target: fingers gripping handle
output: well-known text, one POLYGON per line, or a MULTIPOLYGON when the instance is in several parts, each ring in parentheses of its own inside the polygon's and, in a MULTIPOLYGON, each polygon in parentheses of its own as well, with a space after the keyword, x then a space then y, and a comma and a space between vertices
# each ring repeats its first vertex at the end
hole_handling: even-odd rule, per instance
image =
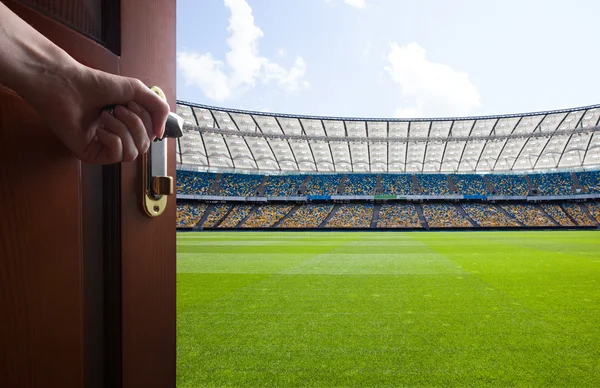
MULTIPOLYGON (((182 132, 184 121, 184 119, 178 115, 170 111, 165 125, 165 129, 164 133, 163 138, 178 138, 182 137, 182 132)), ((163 100, 167 100, 166 96, 162 90, 158 86, 153 86, 149 88, 163 99, 163 100)))

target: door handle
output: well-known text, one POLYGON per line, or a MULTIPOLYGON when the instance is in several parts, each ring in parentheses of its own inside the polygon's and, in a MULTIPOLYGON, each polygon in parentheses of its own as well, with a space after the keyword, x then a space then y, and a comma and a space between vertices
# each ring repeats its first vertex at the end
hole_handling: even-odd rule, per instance
MULTIPOLYGON (((168 157, 167 138, 178 138, 182 136, 182 131, 184 119, 176 114, 171 112, 168 117, 165 125, 165 129, 163 137, 152 142, 148 151, 142 156, 143 184, 143 209, 146 215, 152 217, 156 217, 162 214, 167 204, 167 198, 174 194, 174 186, 173 177, 168 175, 167 165, 168 157)), ((166 97, 163 91, 157 86, 153 86, 149 88, 166 101, 166 97)))

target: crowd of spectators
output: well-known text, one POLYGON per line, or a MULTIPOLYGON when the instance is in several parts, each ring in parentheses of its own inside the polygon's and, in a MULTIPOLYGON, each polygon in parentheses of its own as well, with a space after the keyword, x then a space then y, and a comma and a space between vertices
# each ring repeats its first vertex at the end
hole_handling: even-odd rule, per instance
POLYGON ((472 224, 459 212, 454 204, 442 203, 438 204, 422 204, 423 213, 430 227, 438 227, 442 228, 453 227, 472 227, 472 224))
POLYGON ((418 182, 421 189, 421 194, 428 195, 448 195, 455 194, 449 189, 448 184, 447 175, 443 174, 425 174, 421 175, 417 175, 418 182))
POLYGON ((480 227, 515 227, 519 226, 518 222, 513 218, 510 217, 505 213, 493 204, 470 203, 466 203, 461 205, 466 212, 480 227))
POLYGON ((378 178, 378 174, 348 174, 344 183, 344 195, 374 195, 375 187, 378 178))
POLYGON ((215 205, 207 216, 202 226, 205 227, 216 227, 219 223, 226 215, 232 207, 232 205, 224 204, 215 205))
POLYGON ((176 226, 179 228, 186 228, 195 227, 202 217, 207 207, 206 203, 177 203, 176 226))
POLYGON ((271 227, 287 214, 293 207, 293 205, 275 204, 270 204, 266 205, 261 205, 256 207, 255 209, 241 226, 243 228, 267 228, 271 227))
POLYGON ((239 174, 222 174, 219 181, 220 190, 218 195, 223 196, 254 196, 263 179, 263 175, 239 174))
POLYGON ((575 203, 565 203, 561 206, 563 206, 564 211, 568 213, 575 221, 579 226, 593 226, 594 224, 592 220, 586 215, 579 204, 575 203))
POLYGON ((252 208, 252 205, 243 204, 237 205, 232 208, 229 212, 226 217, 221 223, 218 227, 221 228, 234 228, 248 215, 252 208))
POLYGON ((334 206, 333 204, 304 204, 297 208, 295 212, 278 225, 279 228, 316 228, 320 226, 332 210, 334 206))
POLYGON ((176 178, 177 190, 176 189, 177 194, 205 195, 209 194, 209 190, 214 181, 216 174, 212 173, 199 172, 183 170, 178 170, 176 178))
POLYGON ((558 204, 541 204, 542 209, 551 217, 562 226, 572 226, 575 224, 571 220, 565 213, 558 204))
POLYGON ((600 171, 589 171, 587 172, 577 172, 576 175, 579 181, 584 188, 584 191, 588 193, 600 193, 600 171))
POLYGON ((538 188, 538 195, 569 195, 573 194, 573 182, 569 173, 565 172, 566 173, 558 173, 536 174, 529 175, 530 178, 534 186, 538 188))
POLYGON ((527 181, 525 177, 520 175, 502 175, 490 174, 486 176, 489 181, 493 184, 496 190, 496 195, 517 196, 526 196, 529 191, 529 186, 527 181))
POLYGON ((351 204, 342 204, 325 226, 329 228, 369 228, 373 217, 373 212, 374 206, 371 204, 353 203, 351 204))
POLYGON ((287 175, 281 176, 275 175, 267 176, 264 194, 266 196, 294 196, 298 195, 299 190, 306 176, 304 175, 287 175))
POLYGON ((587 207, 592 217, 594 217, 596 221, 600 222, 600 203, 596 202, 589 202, 591 203, 587 203, 587 207))
POLYGON ((379 228, 421 228, 422 226, 419 220, 418 214, 415 205, 408 203, 394 203, 390 204, 384 204, 380 207, 378 215, 377 226, 379 228))
POLYGON ((484 180, 481 175, 469 174, 461 175, 453 175, 452 177, 455 184, 458 190, 458 194, 471 195, 486 195, 491 194, 487 188, 484 180))
POLYGON ((309 196, 328 195, 335 195, 337 190, 339 186, 342 175, 338 174, 334 174, 330 175, 312 175, 306 184, 306 188, 304 194, 309 196))
POLYGON ((411 194, 412 184, 412 175, 406 174, 383 174, 381 177, 381 181, 382 195, 406 195, 411 194))
POLYGON ((533 204, 504 204, 500 206, 502 206, 504 210, 524 224, 526 226, 554 226, 554 224, 538 207, 533 204))

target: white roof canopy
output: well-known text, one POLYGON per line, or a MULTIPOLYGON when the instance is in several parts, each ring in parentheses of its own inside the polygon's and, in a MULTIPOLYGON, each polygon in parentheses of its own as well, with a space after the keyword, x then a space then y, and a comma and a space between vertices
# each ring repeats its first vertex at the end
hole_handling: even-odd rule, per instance
POLYGON ((394 119, 319 117, 246 111, 214 107, 178 101, 176 112, 185 119, 184 134, 178 142, 178 162, 203 168, 252 170, 259 171, 338 172, 390 172, 394 173, 445 172, 496 172, 549 170, 596 167, 600 165, 600 105, 544 112, 478 117, 422 119, 394 119))

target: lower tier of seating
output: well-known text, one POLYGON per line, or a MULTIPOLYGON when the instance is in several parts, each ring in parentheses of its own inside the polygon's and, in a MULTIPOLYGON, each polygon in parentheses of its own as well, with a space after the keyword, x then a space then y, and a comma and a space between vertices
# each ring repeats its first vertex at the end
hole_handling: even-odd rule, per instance
POLYGON ((549 203, 509 202, 502 203, 476 202, 444 202, 422 203, 400 202, 375 203, 367 202, 339 203, 276 203, 258 204, 210 203, 186 200, 177 202, 177 228, 184 229, 265 229, 271 228, 284 229, 367 229, 427 229, 450 228, 516 228, 539 227, 598 227, 600 222, 600 201, 583 202, 555 202, 549 203))

